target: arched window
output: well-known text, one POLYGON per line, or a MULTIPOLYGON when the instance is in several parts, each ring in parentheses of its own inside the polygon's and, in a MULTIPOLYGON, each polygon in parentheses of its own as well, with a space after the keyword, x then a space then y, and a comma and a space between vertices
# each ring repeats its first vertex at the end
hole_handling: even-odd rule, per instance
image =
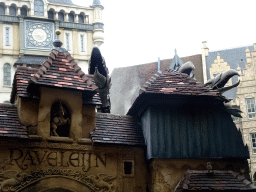
POLYGON ((69 12, 68 17, 69 22, 75 23, 74 22, 74 16, 71 12, 70 14, 69 12))
POLYGON ((58 20, 63 21, 64 21, 64 14, 61 12, 59 12, 58 15, 58 20))
POLYGON ((22 8, 21 6, 21 15, 26 16, 27 16, 27 9, 24 5, 22 8))
POLYGON ((34 0, 34 15, 43 16, 44 16, 44 2, 41 0, 34 0))
POLYGON ((48 11, 48 18, 50 19, 54 19, 54 12, 52 11, 48 11))
POLYGON ((70 124, 71 122, 69 110, 65 104, 61 102, 56 102, 52 105, 51 110, 51 136, 62 137, 69 137, 70 124))
POLYGON ((84 24, 84 16, 80 14, 78 17, 78 22, 84 24))
POLYGON ((6 86, 11 86, 11 65, 9 64, 4 64, 3 71, 4 75, 2 76, 4 77, 3 81, 4 81, 3 85, 6 86))
POLYGON ((4 4, 0 4, 0 15, 5 15, 5 8, 4 4))
POLYGON ((16 16, 16 7, 14 6, 10 6, 9 11, 9 15, 12 16, 16 16))

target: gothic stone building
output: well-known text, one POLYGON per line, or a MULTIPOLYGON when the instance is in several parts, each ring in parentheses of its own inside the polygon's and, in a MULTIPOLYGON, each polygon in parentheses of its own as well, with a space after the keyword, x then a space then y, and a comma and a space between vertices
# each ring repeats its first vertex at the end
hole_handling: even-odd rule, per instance
POLYGON ((71 0, 0 0, 0 77, 0 95, 1 93, 0 102, 8 102, 11 91, 11 85, 17 66, 26 66, 35 68, 39 68, 46 59, 53 47, 52 42, 56 37, 54 32, 57 28, 62 32, 59 38, 61 39, 65 47, 73 56, 81 68, 86 72, 88 67, 88 62, 93 45, 95 44, 99 46, 104 42, 103 31, 102 14, 103 6, 101 5, 99 0, 94 0, 92 6, 88 7, 84 7, 73 4, 71 0))
POLYGON ((249 173, 247 158, 249 157, 248 148, 243 144, 241 132, 237 129, 223 103, 228 100, 217 91, 207 88, 186 74, 172 70, 162 73, 157 73, 146 82, 126 116, 115 115, 96 112, 98 107, 102 104, 93 75, 86 75, 67 50, 55 46, 40 69, 18 66, 14 78, 10 104, 0 104, 0 192, 8 191, 27 192, 35 191, 42 192, 74 192, 87 191, 144 192, 149 191, 156 192, 202 190, 255 191, 255 187, 247 180, 249 173))

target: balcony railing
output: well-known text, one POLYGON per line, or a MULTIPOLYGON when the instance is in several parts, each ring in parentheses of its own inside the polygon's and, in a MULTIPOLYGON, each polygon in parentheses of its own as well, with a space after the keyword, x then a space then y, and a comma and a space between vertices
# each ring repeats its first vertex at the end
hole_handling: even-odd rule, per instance
POLYGON ((89 30, 93 30, 94 28, 92 24, 88 24, 74 23, 64 22, 60 22, 59 27, 68 28, 74 29, 89 30))

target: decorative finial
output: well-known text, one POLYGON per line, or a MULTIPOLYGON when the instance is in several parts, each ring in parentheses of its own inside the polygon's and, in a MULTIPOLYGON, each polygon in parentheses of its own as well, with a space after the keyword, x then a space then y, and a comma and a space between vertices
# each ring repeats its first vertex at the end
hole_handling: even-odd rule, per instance
POLYGON ((53 42, 53 46, 56 47, 60 47, 64 44, 59 40, 59 34, 60 36, 61 32, 58 28, 55 32, 56 36, 57 34, 57 39, 53 42))
POLYGON ((58 28, 55 32, 55 33, 58 37, 61 33, 61 32, 58 28))

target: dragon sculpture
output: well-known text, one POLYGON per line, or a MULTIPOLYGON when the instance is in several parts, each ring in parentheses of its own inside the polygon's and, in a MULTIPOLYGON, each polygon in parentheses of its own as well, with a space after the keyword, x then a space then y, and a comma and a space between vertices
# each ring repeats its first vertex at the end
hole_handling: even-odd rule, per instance
MULTIPOLYGON (((238 86, 240 82, 240 80, 236 83, 230 86, 225 86, 229 79, 236 75, 239 76, 240 76, 238 72, 232 69, 230 69, 226 71, 219 74, 213 78, 208 80, 204 85, 214 90, 216 90, 221 94, 233 88, 238 86)), ((187 74, 188 75, 193 78, 191 73, 195 68, 195 67, 192 62, 187 62, 177 69, 178 72, 187 74)), ((236 108, 232 107, 230 103, 224 103, 225 108, 223 109, 226 111, 230 113, 231 115, 242 118, 241 114, 240 114, 242 111, 236 108)))
MULTIPOLYGON (((207 86, 213 89, 213 90, 217 90, 220 94, 222 94, 227 91, 233 88, 238 86, 240 82, 240 80, 236 83, 230 86, 225 86, 229 79, 236 75, 239 76, 240 76, 238 72, 232 69, 230 69, 226 71, 219 74, 211 79, 208 80, 205 84, 205 86, 207 86)), ((236 108, 234 108, 229 104, 231 103, 224 103, 225 107, 225 110, 235 117, 239 117, 242 118, 241 114, 240 114, 242 111, 236 108)))
POLYGON ((109 90, 111 86, 111 79, 109 75, 108 69, 106 66, 105 59, 103 58, 99 49, 97 46, 94 46, 92 50, 92 51, 89 64, 89 74, 91 74, 94 76, 94 80, 96 84, 99 89, 99 95, 101 99, 102 105, 100 109, 101 112, 104 113, 110 113, 110 107, 111 107, 109 95, 109 90))

